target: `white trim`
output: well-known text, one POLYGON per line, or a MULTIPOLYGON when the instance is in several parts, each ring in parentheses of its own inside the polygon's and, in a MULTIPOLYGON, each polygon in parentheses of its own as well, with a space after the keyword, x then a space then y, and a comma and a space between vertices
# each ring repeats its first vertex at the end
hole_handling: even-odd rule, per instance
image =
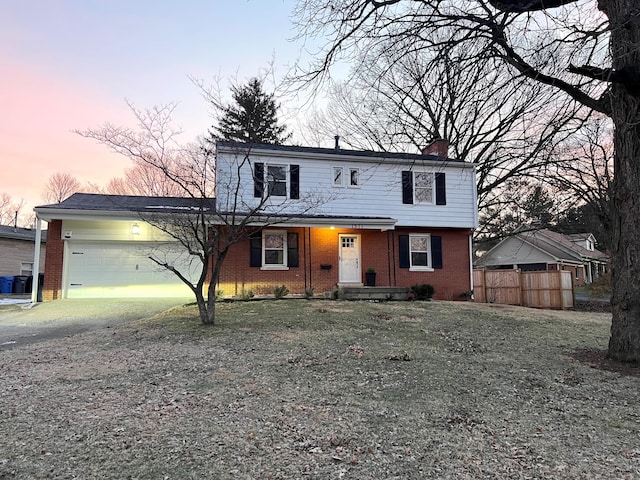
POLYGON ((409 261, 410 271, 419 271, 432 272, 434 271, 433 264, 431 242, 431 234, 420 234, 416 233, 412 234, 410 232, 409 237, 409 261), (414 266, 412 252, 413 254, 412 245, 412 238, 416 238, 419 237, 426 237, 427 241, 427 248, 426 252, 427 254, 427 265, 425 266, 420 265, 414 266))
MULTIPOLYGON (((412 176, 413 184, 412 188, 413 192, 413 204, 421 206, 428 205, 436 205, 436 183, 435 172, 417 171, 412 171, 412 176), (419 200, 416 195, 417 188, 416 185, 416 175, 431 175, 431 201, 419 200)), ((420 187, 422 190, 426 189, 426 187, 420 187)))
POLYGON ((349 173, 348 178, 347 187, 356 189, 361 187, 360 178, 360 168, 356 167, 349 167, 348 170, 349 173), (356 174, 356 182, 354 185, 352 182, 352 175, 354 171, 356 174))
POLYGON ((262 254, 261 252, 262 261, 261 270, 288 270, 288 234, 287 230, 266 230, 262 230, 262 254), (283 264, 266 264, 266 243, 265 239, 266 235, 276 235, 283 238, 282 256, 283 264))
POLYGON ((362 155, 345 155, 338 150, 334 153, 322 152, 289 151, 273 149, 263 149, 253 146, 236 145, 235 147, 227 145, 218 145, 217 154, 227 154, 237 156, 249 153, 253 156, 310 160, 323 160, 335 162, 368 163, 381 164, 381 163, 398 165, 438 167, 442 168, 443 166, 464 169, 474 169, 477 163, 465 162, 452 159, 445 159, 433 157, 435 159, 421 158, 418 157, 406 159, 387 157, 383 155, 367 155, 365 151, 362 155))
POLYGON ((32 286, 31 303, 36 303, 38 298, 39 286, 40 255, 41 249, 41 220, 36 214, 36 231, 34 248, 34 252, 32 286))
POLYGON ((332 187, 337 188, 344 188, 344 167, 342 166, 333 166, 333 164, 330 168, 331 181, 332 187), (340 171, 340 181, 338 184, 335 180, 335 175, 338 170, 340 171))

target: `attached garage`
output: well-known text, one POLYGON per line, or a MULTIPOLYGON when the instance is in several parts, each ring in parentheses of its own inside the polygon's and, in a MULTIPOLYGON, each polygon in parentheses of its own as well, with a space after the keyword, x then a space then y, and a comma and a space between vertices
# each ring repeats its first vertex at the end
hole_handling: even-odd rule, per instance
POLYGON ((65 249, 64 298, 99 298, 188 297, 193 295, 190 289, 174 274, 159 266, 148 258, 151 253, 165 252, 169 263, 176 266, 181 272, 189 272, 191 278, 197 275, 198 262, 188 262, 192 258, 183 258, 162 244, 127 242, 106 243, 79 241, 67 241, 65 249))
MULTIPOLYGON (((189 254, 188 250, 175 239, 192 241, 193 220, 199 218, 189 212, 203 210, 214 211, 216 202, 208 199, 206 205, 198 198, 154 197, 89 194, 77 193, 57 204, 36 207, 36 238, 41 231, 41 221, 48 221, 48 238, 43 285, 32 293, 34 303, 40 293, 44 301, 66 298, 195 298, 192 290, 173 273, 149 259, 151 258, 174 267, 194 285, 201 274, 202 265, 198 257, 189 254), (161 227, 167 227, 172 229, 172 235, 161 227)), ((196 238, 192 248, 200 249, 196 238)))

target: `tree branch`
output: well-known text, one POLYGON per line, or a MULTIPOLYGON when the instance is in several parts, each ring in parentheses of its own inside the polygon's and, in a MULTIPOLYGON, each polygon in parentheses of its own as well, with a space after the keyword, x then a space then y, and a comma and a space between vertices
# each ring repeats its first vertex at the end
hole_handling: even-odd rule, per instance
POLYGON ((554 8, 576 2, 578 0, 488 0, 493 7, 503 12, 516 13, 520 13, 538 11, 554 8))

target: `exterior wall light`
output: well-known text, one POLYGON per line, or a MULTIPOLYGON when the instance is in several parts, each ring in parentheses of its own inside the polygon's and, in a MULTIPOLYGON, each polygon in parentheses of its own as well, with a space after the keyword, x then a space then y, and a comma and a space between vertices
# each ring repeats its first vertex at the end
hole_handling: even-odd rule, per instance
POLYGON ((131 228, 131 234, 134 235, 139 235, 140 233, 140 228, 138 224, 139 223, 134 223, 131 228))

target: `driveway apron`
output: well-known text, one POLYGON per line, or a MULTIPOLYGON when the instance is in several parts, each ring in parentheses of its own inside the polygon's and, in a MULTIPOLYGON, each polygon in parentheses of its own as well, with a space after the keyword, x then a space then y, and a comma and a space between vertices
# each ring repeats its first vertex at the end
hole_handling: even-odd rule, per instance
POLYGON ((166 299, 150 298, 148 299, 65 299, 36 304, 29 308, 17 305, 0 309, 0 350, 22 346, 50 339, 70 336, 89 331, 102 329, 149 317, 176 306, 190 303, 191 299, 166 299))

